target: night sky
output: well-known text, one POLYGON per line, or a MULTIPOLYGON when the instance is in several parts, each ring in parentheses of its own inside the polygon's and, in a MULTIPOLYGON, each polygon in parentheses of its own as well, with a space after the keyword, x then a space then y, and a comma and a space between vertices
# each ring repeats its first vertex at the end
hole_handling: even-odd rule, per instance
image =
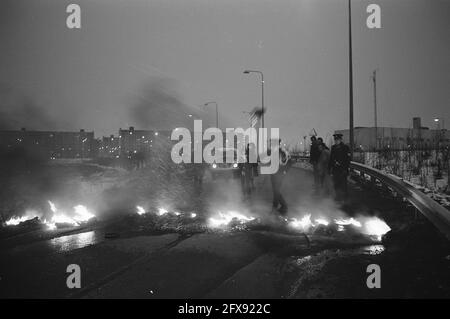
MULTIPOLYGON (((258 75, 243 75, 244 68, 264 71, 265 81, 266 126, 278 128, 288 143, 296 143, 313 128, 323 137, 335 130, 348 127, 348 48, 347 1, 341 0, 125 0, 38 0, 3 0, 0 5, 0 129, 26 127, 31 129, 94 130, 97 136, 117 134, 118 129, 132 125, 142 129, 171 129, 190 113, 215 117, 212 106, 203 111, 198 106, 210 100, 219 102, 221 122, 233 127, 246 126, 247 120, 243 112, 261 104, 258 75), (71 30, 66 27, 66 6, 74 2, 81 6, 81 30, 71 30)), ((450 84, 450 0, 383 0, 359 1, 353 2, 353 34, 355 126, 373 126, 373 100, 371 74, 377 68, 378 83, 379 126, 411 127, 413 116, 420 116, 424 126, 435 127, 433 117, 444 117, 449 126, 450 84), (366 8, 371 2, 381 5, 381 29, 367 29, 365 22, 367 17, 366 8)))

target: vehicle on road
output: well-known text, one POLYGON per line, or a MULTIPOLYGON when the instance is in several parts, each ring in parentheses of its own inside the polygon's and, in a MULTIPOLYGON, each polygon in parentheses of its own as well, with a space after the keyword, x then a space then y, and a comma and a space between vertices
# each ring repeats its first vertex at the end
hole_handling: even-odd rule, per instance
MULTIPOLYGON (((238 153, 237 149, 233 148, 219 148, 215 150, 222 154, 222 159, 223 157, 222 163, 218 163, 214 162, 215 163, 210 164, 209 169, 213 180, 220 178, 240 178, 241 172, 241 168, 239 164, 238 157, 238 153)), ((245 159, 245 156, 243 153, 241 161, 242 163, 245 159)))

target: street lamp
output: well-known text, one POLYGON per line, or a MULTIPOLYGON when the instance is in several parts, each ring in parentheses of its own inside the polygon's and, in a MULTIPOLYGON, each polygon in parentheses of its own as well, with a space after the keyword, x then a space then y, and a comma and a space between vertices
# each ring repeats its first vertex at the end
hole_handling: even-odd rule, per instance
POLYGON ((261 112, 262 110, 261 121, 261 127, 264 128, 264 77, 262 72, 261 71, 253 70, 245 70, 243 73, 245 74, 256 73, 260 74, 261 78, 262 97, 261 112))
POLYGON ((444 120, 443 118, 435 118, 434 121, 436 123, 437 129, 445 129, 444 120), (441 124, 442 121, 442 126, 441 124))
POLYGON ((210 104, 215 104, 216 108, 216 127, 219 128, 218 112, 218 103, 214 101, 211 101, 204 104, 205 107, 209 105, 210 104))
POLYGON ((349 134, 350 142, 349 140, 351 158, 353 158, 354 140, 354 129, 353 106, 353 80, 352 45, 352 41, 351 6, 351 0, 348 0, 348 26, 349 48, 349 134))

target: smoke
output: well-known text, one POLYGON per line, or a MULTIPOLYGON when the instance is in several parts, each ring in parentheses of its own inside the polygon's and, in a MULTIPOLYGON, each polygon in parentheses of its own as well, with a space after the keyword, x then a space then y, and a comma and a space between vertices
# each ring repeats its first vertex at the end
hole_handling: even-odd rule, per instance
POLYGON ((0 130, 16 130, 21 128, 34 129, 55 129, 57 126, 56 121, 40 106, 32 98, 9 86, 4 84, 0 84, 0 130))
POLYGON ((207 113, 200 108, 189 106, 183 102, 177 88, 176 81, 168 78, 152 77, 147 80, 142 87, 141 92, 138 96, 138 100, 130 107, 130 115, 133 122, 141 129, 149 129, 170 130, 179 127, 184 127, 188 128, 192 127, 194 118, 198 119, 200 118, 209 123, 211 120, 207 113))

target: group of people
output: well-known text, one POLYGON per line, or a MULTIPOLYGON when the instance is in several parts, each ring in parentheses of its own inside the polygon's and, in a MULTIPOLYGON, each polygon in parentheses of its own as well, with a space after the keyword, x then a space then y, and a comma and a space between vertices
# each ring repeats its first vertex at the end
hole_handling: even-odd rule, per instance
MULTIPOLYGON (((280 158, 278 171, 275 173, 270 175, 270 179, 273 193, 273 209, 278 211, 283 214, 287 213, 287 204, 281 192, 282 183, 285 175, 290 166, 290 157, 288 152, 283 147, 280 138, 276 146, 278 149, 280 158)), ((240 164, 241 185, 243 191, 244 199, 249 199, 253 190, 255 189, 254 178, 258 176, 258 163, 251 160, 257 158, 256 148, 254 144, 251 143, 246 146, 246 161, 240 164)), ((267 154, 269 157, 273 149, 269 149, 267 154)))
MULTIPOLYGON (((334 145, 328 148, 321 137, 311 136, 310 159, 310 163, 312 164, 314 176, 314 190, 317 195, 329 195, 331 190, 331 179, 337 201, 344 201, 348 195, 347 180, 351 158, 350 148, 343 142, 342 134, 337 133, 333 135, 334 141, 334 145)), ((273 197, 272 207, 273 211, 278 211, 281 215, 285 215, 288 210, 287 203, 282 194, 281 189, 283 182, 285 176, 292 163, 288 151, 282 147, 281 141, 279 139, 278 148, 280 159, 280 165, 277 172, 270 175, 273 197)), ((251 155, 255 156, 256 151, 253 144, 248 144, 246 150, 246 154, 247 162, 240 165, 241 181, 244 197, 248 198, 254 188, 254 178, 258 173, 258 163, 250 163, 250 159, 251 155)))
MULTIPOLYGON (((337 133, 333 135, 334 141, 334 145, 329 149, 320 137, 316 138, 315 136, 311 137, 310 162, 313 166, 314 178, 314 186, 316 194, 329 195, 330 191, 328 182, 331 177, 337 201, 344 201, 348 195, 347 180, 351 158, 350 148, 343 142, 342 134, 337 133)), ((285 175, 291 165, 289 153, 282 147, 281 140, 279 144, 280 162, 280 166, 278 172, 270 175, 273 195, 273 203, 272 207, 273 211, 277 211, 282 215, 286 215, 288 208, 287 204, 281 193, 281 187, 285 175)))
POLYGON ((336 200, 340 201, 346 198, 348 193, 347 180, 351 158, 350 148, 343 142, 342 134, 337 133, 333 135, 334 143, 330 150, 324 143, 322 138, 311 137, 310 162, 313 166, 314 180, 314 187, 317 194, 329 194, 328 180, 331 175, 334 189, 336 196, 336 200))

